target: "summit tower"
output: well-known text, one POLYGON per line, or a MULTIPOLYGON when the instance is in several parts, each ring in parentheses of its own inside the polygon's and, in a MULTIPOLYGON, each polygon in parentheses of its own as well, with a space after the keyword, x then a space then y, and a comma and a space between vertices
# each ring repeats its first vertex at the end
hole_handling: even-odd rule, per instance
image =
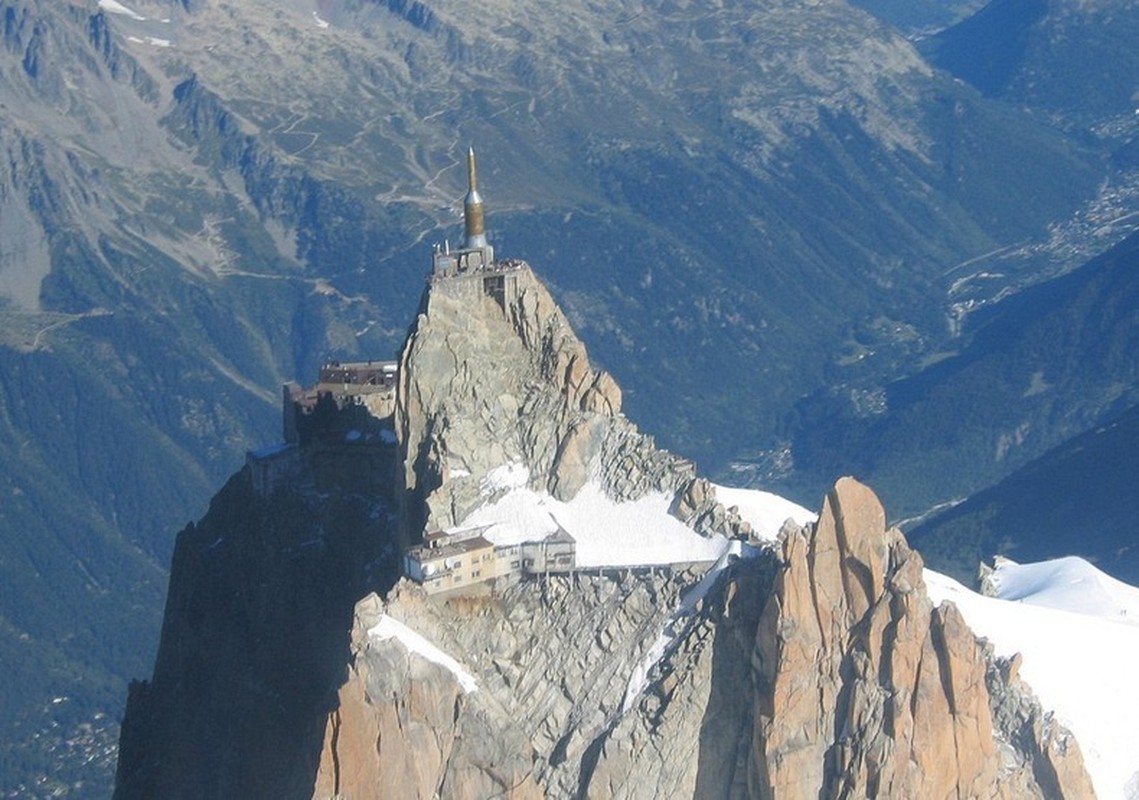
POLYGON ((485 222, 483 202, 478 190, 477 181, 477 168, 474 150, 472 145, 468 150, 467 156, 468 190, 464 201, 465 249, 487 248, 488 244, 485 232, 485 222))
POLYGON ((462 249, 452 250, 449 244, 435 245, 433 255, 434 276, 446 277, 469 272, 491 269, 495 266, 494 248, 488 243, 486 234, 484 204, 478 189, 477 165, 473 147, 468 147, 467 159, 468 190, 464 199, 464 239, 462 249))

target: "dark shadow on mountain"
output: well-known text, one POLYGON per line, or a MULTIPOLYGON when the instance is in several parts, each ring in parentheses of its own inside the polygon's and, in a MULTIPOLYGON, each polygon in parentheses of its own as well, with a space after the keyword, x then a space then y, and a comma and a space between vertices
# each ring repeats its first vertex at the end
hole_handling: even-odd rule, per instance
POLYGON ((1139 584, 1139 528, 1135 508, 1135 488, 1139 483, 1139 405, 1108 422, 1053 449, 997 484, 912 530, 907 535, 932 567, 968 584, 974 582, 979 562, 1000 553, 1020 562, 1032 562, 1070 555, 1080 555, 1111 575, 1131 584, 1139 584))
POLYGON ((178 535, 159 651, 152 681, 132 684, 123 726, 115 794, 116 798, 311 797, 329 713, 336 708, 337 690, 346 678, 354 604, 371 590, 384 595, 398 578, 398 450, 393 446, 358 442, 293 448, 297 461, 288 481, 255 489, 250 467, 236 473, 214 499, 206 516, 178 535))
POLYGON ((759 618, 769 595, 778 565, 773 554, 766 553, 757 560, 738 562, 727 577, 706 600, 718 618, 713 645, 712 673, 709 679, 710 693, 700 730, 695 797, 701 798, 746 797, 749 755, 752 743, 756 700, 752 670, 752 658, 759 618))
POLYGON ((919 49, 935 64, 974 86, 988 96, 1000 95, 1020 65, 1029 43, 1032 26, 1048 12, 1047 0, 995 0, 970 17, 922 43, 919 49))

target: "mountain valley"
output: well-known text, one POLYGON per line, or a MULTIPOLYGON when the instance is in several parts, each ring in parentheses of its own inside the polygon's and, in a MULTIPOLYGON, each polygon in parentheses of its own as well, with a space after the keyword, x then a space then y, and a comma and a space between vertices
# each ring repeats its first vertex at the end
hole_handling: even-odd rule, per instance
MULTIPOLYGON (((278 440, 280 386, 330 360, 395 357, 415 316, 431 243, 454 235, 466 144, 478 146, 492 242, 501 254, 530 260, 601 371, 621 384, 621 409, 649 435, 717 480, 778 489, 811 507, 838 476, 853 472, 876 488, 892 513, 907 517, 989 487, 1052 448, 1111 421, 1136 402, 1129 297, 1138 206, 1134 111, 1128 105, 1130 5, 1050 2, 1032 19, 1011 15, 1026 43, 997 79, 962 68, 984 16, 915 42, 848 3, 491 4, 472 16, 460 2, 138 0, 132 3, 0 0, 0 544, 0 657, 14 676, 0 696, 0 793, 103 795, 109 788, 125 683, 152 665, 176 530, 198 517, 247 452, 278 440), (1083 52, 1103 53, 1095 77, 1061 67, 1083 52), (1077 49, 1049 51, 1061 31, 1077 49)), ((960 19, 977 4, 927 2, 896 19, 885 2, 862 5, 912 35, 960 19)), ((355 596, 336 599, 337 636, 347 636, 355 596)), ((357 578, 352 590, 385 589, 379 577, 357 578)), ((473 501, 469 490, 446 501, 456 510, 473 501)))

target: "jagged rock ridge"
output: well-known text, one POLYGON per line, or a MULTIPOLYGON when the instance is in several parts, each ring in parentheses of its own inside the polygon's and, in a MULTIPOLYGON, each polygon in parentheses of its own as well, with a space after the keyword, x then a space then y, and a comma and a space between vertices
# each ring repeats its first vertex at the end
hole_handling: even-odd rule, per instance
POLYGON ((442 601, 406 580, 389 593, 393 549, 431 524, 453 524, 494 495, 482 481, 494 469, 515 459, 528 466, 532 488, 571 498, 586 481, 596 481, 618 500, 661 489, 673 493, 675 510, 696 525, 715 519, 729 532, 743 529, 684 460, 658 450, 620 415, 620 393, 610 377, 595 369, 561 313, 527 266, 509 265, 518 286, 505 296, 466 290, 482 281, 431 282, 403 353, 395 423, 400 443, 386 474, 343 487, 320 481, 321 459, 311 462, 307 479, 283 487, 267 501, 248 501, 249 477, 235 478, 227 501, 181 536, 155 680, 134 688, 124 728, 117 797, 197 797, 229 794, 367 798, 392 789, 411 797, 624 797, 1089 796, 1077 747, 1042 716, 1011 668, 994 664, 951 605, 933 609, 922 584, 921 561, 896 530, 887 531, 881 503, 852 479, 839 481, 815 526, 785 528, 780 546, 726 568, 688 607, 681 604, 706 568, 606 571, 537 578, 442 601), (374 633, 384 615, 407 626, 472 673, 475 690, 403 639, 374 633), (246 611, 235 626, 227 602, 234 597, 246 611))
POLYGON ((1057 749, 1053 735, 1029 724, 1031 746, 1027 757, 999 744, 1024 737, 1023 719, 1001 731, 994 723, 994 697, 986 683, 991 658, 951 603, 934 608, 925 591, 920 556, 908 547, 900 531, 886 528, 884 509, 869 489, 850 479, 841 479, 826 499, 818 524, 809 530, 786 529, 781 543, 783 567, 760 621, 755 652, 758 704, 754 742, 753 795, 764 797, 1088 797, 1094 795, 1077 748, 1057 749))
POLYGON ((527 265, 516 266, 517 292, 500 305, 491 296, 468 296, 444 280, 431 287, 402 355, 398 424, 406 456, 407 485, 426 503, 429 524, 445 527, 456 523, 484 501, 479 485, 491 470, 518 461, 529 467, 532 484, 561 499, 571 499, 589 479, 598 478, 615 499, 631 499, 653 489, 675 492, 695 477, 691 463, 660 450, 621 415, 621 392, 611 375, 591 366, 586 350, 549 294, 527 265))

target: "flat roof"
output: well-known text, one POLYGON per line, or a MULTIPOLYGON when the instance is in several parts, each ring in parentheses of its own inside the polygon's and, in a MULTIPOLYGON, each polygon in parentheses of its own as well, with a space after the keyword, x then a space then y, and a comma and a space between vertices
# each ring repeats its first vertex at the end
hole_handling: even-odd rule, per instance
POLYGON ((491 549, 495 546, 481 535, 451 544, 432 547, 422 545, 411 548, 406 552, 408 556, 422 562, 431 561, 463 554, 469 552, 485 549, 491 549))

